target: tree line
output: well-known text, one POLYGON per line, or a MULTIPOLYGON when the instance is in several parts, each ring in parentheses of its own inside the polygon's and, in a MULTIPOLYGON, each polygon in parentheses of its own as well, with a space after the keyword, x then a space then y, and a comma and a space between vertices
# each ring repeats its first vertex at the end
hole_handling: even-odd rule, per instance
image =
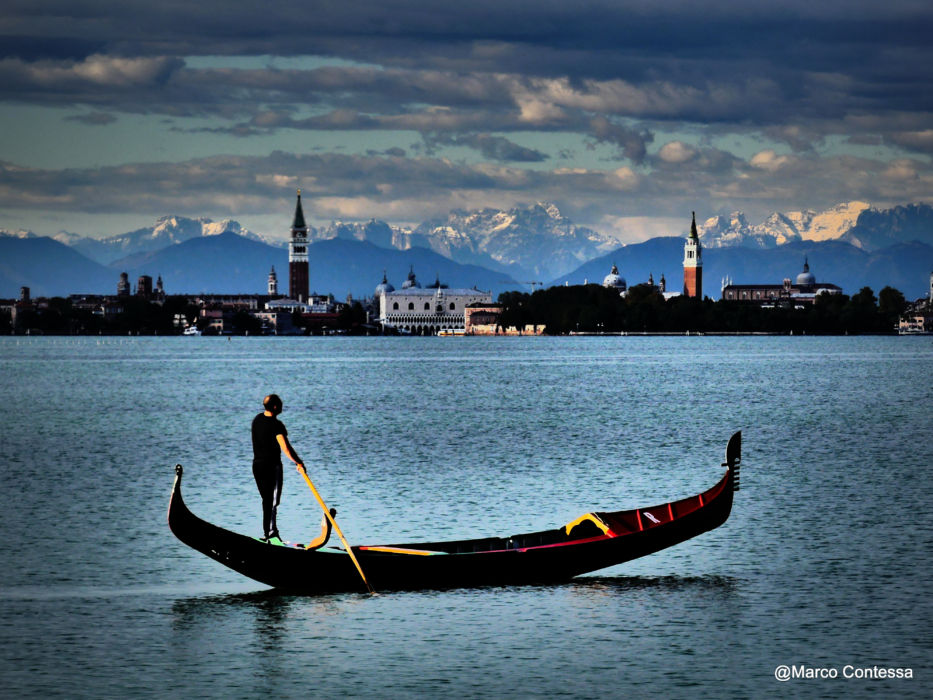
POLYGON ((777 304, 771 309, 750 302, 703 299, 680 296, 665 299, 656 287, 645 284, 633 286, 623 298, 617 290, 591 284, 579 286, 553 287, 528 293, 514 291, 501 294, 498 299, 503 308, 499 323, 502 327, 535 325, 546 327, 546 334, 555 335, 573 333, 643 333, 756 333, 835 334, 894 333, 899 316, 908 308, 904 295, 893 287, 884 287, 876 298, 872 288, 864 287, 853 296, 820 294, 813 304, 777 304))

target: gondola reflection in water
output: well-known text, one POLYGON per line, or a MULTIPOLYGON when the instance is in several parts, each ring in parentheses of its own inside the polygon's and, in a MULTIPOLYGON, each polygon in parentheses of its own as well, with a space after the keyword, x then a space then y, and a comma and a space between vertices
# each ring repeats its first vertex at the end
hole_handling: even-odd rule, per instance
MULTIPOLYGON (((646 508, 611 512, 589 512, 560 528, 518 535, 453 541, 352 546, 353 553, 376 591, 557 582, 641 557, 674 545, 718 527, 728 519, 739 482, 741 455, 741 432, 734 433, 726 447, 725 473, 715 485, 698 495, 646 508)), ((346 549, 338 547, 308 548, 299 545, 271 544, 220 528, 197 517, 187 508, 181 494, 182 467, 178 464, 168 512, 169 528, 183 543, 246 576, 278 589, 307 594, 349 591, 366 591, 366 586, 346 549)))

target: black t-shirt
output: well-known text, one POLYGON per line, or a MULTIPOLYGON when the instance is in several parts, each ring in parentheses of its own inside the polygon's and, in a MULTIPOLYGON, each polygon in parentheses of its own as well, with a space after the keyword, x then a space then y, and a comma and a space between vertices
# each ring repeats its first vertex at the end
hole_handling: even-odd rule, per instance
POLYGON ((253 420, 251 429, 254 455, 254 462, 276 464, 281 462, 281 451, 276 435, 287 435, 287 431, 283 423, 274 417, 260 413, 253 420))

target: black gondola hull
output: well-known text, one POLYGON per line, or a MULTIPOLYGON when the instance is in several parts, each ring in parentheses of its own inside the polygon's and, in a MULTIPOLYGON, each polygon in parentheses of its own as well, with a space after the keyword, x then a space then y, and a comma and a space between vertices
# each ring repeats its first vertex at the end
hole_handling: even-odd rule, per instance
MULTIPOLYGON (((727 464, 727 471, 718 483, 701 495, 649 508, 588 515, 584 526, 601 528, 578 536, 583 531, 561 529, 506 538, 354 547, 353 551, 372 586, 377 590, 465 587, 556 582, 639 558, 685 541, 725 523, 732 509, 736 464, 727 464)), ((311 551, 291 545, 274 545, 220 528, 195 516, 186 506, 181 494, 181 470, 178 466, 168 513, 169 527, 182 542, 243 575, 275 588, 307 594, 367 590, 349 555, 342 549, 328 548, 311 551)))

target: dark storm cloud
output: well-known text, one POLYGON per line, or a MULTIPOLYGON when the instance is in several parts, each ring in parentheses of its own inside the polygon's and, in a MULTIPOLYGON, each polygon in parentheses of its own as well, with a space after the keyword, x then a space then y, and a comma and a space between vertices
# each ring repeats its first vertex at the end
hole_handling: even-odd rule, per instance
POLYGON ((643 162, 647 152, 647 144, 654 140, 654 135, 646 129, 635 129, 612 123, 604 117, 596 117, 590 121, 591 132, 596 141, 612 143, 618 147, 623 156, 639 164, 643 162))
POLYGON ((115 122, 117 118, 111 114, 98 112, 67 117, 65 121, 71 121, 94 126, 105 126, 115 122))
MULTIPOLYGON (((780 123, 789 119, 840 118, 856 110, 932 110, 933 94, 928 88, 932 70, 933 11, 928 3, 897 1, 738 3, 715 0, 708 2, 593 2, 476 0, 470 3, 432 3, 428 12, 423 1, 228 3, 209 0, 199 3, 8 2, 0 32, 10 37, 4 53, 28 67, 38 59, 80 62, 101 56, 152 59, 205 55, 314 55, 347 59, 378 67, 329 68, 317 71, 179 71, 154 96, 167 113, 184 114, 213 109, 220 113, 248 111, 250 100, 282 98, 305 102, 321 97, 332 107, 392 113, 391 105, 423 103, 478 109, 500 109, 522 86, 533 100, 536 80, 564 80, 565 89, 583 96, 598 96, 602 83, 625 86, 630 94, 604 104, 605 114, 643 118, 780 123)), ((107 87, 86 82, 64 87, 61 99, 99 105, 108 99, 107 87)), ((42 83, 14 80, 1 94, 6 99, 48 99, 42 83)), ((123 109, 134 109, 118 92, 109 96, 123 109)), ((597 110, 601 100, 589 99, 597 110)))
POLYGON ((0 24, 0 102, 72 108, 81 123, 103 122, 128 113, 174 116, 172 130, 254 138, 285 130, 315 131, 306 155, 228 156, 162 163, 53 171, 8 164, 0 167, 0 206, 79 210, 242 214, 280 209, 282 190, 301 185, 317 216, 421 219, 448 206, 508 206, 516 200, 553 199, 569 215, 624 210, 627 216, 679 216, 701 200, 713 208, 744 208, 752 215, 785 208, 827 206, 856 197, 876 202, 929 200, 933 185, 929 156, 933 151, 933 5, 913 0, 787 0, 772 2, 617 0, 475 0, 469 3, 428 3, 423 0, 286 0, 270 3, 44 1, 8 0, 0 24), (454 147, 470 149, 485 162, 453 162, 444 156, 454 147), (384 150, 392 141, 385 131, 405 132, 407 150, 384 150), (573 149, 587 145, 599 153, 574 161, 573 149), (379 132, 381 139, 355 138, 361 132, 379 132))
POLYGON ((436 147, 442 145, 459 146, 474 149, 481 153, 487 159, 499 162, 531 163, 547 161, 548 155, 537 150, 524 147, 505 138, 483 133, 484 134, 469 134, 458 136, 435 134, 424 134, 424 140, 428 153, 433 153, 436 147))

